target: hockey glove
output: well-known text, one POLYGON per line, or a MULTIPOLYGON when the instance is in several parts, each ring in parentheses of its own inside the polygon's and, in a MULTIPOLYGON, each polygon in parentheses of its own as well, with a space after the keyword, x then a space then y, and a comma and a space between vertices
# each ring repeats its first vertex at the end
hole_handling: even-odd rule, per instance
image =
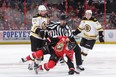
POLYGON ((73 33, 73 35, 76 35, 82 32, 77 29, 71 33, 73 33))
POLYGON ((100 42, 104 42, 103 36, 104 37, 102 33, 104 32, 102 31, 100 31, 99 34, 99 40, 100 42))
POLYGON ((39 33, 40 37, 44 38, 44 34, 45 36, 44 31, 40 31, 39 33))
POLYGON ((38 27, 34 33, 38 34, 42 39, 44 36, 44 31, 41 29, 39 28, 38 27))
POLYGON ((48 32, 45 32, 45 38, 48 38, 49 37, 48 32))
POLYGON ((105 42, 104 41, 103 37, 99 37, 99 41, 101 42, 105 42))
POLYGON ((69 50, 73 50, 76 46, 76 43, 74 42, 69 42, 67 45, 69 50))

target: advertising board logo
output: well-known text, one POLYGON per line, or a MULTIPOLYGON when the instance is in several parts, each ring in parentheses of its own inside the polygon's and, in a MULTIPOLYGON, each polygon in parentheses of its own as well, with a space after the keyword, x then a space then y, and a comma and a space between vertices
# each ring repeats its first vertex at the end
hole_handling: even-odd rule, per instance
POLYGON ((3 34, 3 40, 29 40, 29 33, 31 32, 27 31, 4 31, 3 34))
POLYGON ((115 35, 111 32, 109 32, 108 35, 109 38, 113 38, 114 36, 115 35))

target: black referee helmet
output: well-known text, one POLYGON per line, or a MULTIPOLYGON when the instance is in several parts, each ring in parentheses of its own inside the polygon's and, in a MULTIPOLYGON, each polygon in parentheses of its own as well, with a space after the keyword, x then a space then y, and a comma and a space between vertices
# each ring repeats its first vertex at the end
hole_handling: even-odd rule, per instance
POLYGON ((69 18, 64 14, 60 16, 60 20, 67 20, 69 18))

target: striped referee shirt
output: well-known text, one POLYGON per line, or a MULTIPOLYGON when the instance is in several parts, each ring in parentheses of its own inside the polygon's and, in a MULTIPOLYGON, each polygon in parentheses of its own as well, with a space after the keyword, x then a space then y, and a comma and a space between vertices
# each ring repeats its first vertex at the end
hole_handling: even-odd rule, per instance
POLYGON ((60 23, 61 22, 54 22, 48 26, 49 34, 51 37, 63 36, 72 37, 73 37, 72 30, 67 24, 65 26, 61 26, 60 23))

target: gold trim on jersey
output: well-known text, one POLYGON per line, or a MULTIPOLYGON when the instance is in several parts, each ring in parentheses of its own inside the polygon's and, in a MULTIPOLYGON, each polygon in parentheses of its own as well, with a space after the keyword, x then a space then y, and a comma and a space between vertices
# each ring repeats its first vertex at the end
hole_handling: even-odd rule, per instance
POLYGON ((32 36, 39 39, 43 39, 37 34, 35 34, 32 30, 30 33, 30 36, 32 36))
POLYGON ((81 27, 77 27, 78 30, 80 31, 85 30, 81 27))
POLYGON ((32 25, 31 31, 35 32, 38 27, 38 25, 34 25, 33 27, 32 25))
POLYGON ((96 29, 99 31, 103 31, 103 29, 104 28, 100 27, 96 29))
POLYGON ((93 20, 82 20, 83 22, 87 21, 92 22, 96 22, 93 20))
POLYGON ((96 39, 97 35, 90 35, 84 32, 84 36, 87 36, 84 38, 96 39))

